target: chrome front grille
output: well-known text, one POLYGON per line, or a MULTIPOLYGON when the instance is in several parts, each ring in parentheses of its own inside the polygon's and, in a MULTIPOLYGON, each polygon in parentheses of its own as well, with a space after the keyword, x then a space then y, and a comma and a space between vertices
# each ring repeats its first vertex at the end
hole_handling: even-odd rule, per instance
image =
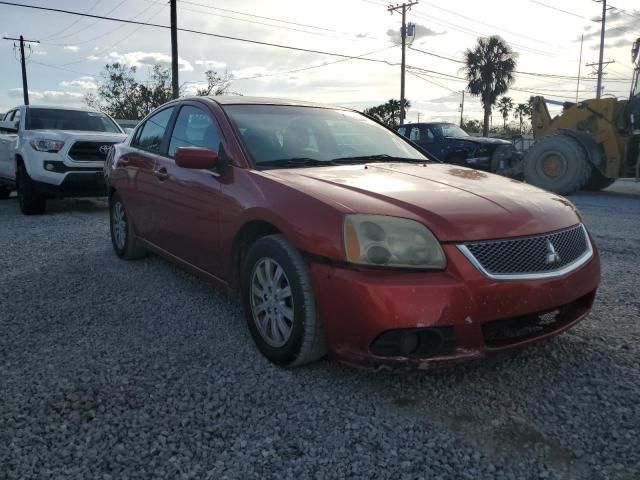
POLYGON ((535 236, 475 242, 458 245, 459 250, 487 277, 495 279, 520 279, 543 278, 563 275, 579 267, 592 257, 593 252, 585 227, 581 224, 565 230, 535 236))

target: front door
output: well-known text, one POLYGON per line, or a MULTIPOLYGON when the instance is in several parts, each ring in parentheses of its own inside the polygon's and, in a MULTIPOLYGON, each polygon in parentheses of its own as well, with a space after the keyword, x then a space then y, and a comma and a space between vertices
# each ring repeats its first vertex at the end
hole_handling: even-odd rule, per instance
POLYGON ((131 148, 120 156, 118 167, 125 170, 127 177, 127 186, 120 192, 126 208, 133 220, 138 235, 156 244, 158 234, 155 219, 156 171, 158 161, 162 158, 161 153, 166 142, 166 131, 175 108, 169 107, 158 112, 146 119, 136 132, 131 142, 131 148))
MULTIPOLYGON (((0 178, 9 179, 13 180, 15 175, 15 169, 14 158, 18 137, 17 133, 4 130, 0 130, 0 178)), ((6 121, 14 121, 15 125, 19 128, 20 111, 16 110, 8 113, 5 117, 6 121)))
POLYGON ((159 157, 156 166, 155 176, 157 205, 155 209, 156 216, 154 222, 158 230, 157 245, 167 251, 194 266, 216 276, 220 276, 219 241, 219 207, 221 186, 218 173, 212 170, 203 170, 188 169, 177 166, 173 160, 177 147, 202 147, 217 151, 220 146, 220 135, 217 123, 210 113, 195 105, 187 104, 181 107, 177 115, 169 141, 166 156, 159 157))

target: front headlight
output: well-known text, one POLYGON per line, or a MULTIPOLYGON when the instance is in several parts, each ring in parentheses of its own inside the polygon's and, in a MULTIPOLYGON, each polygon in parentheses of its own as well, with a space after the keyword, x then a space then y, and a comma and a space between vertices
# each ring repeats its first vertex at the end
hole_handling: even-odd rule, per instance
POLYGON ((50 152, 54 153, 59 151, 64 145, 63 141, 47 139, 35 139, 30 141, 30 144, 35 150, 43 152, 50 152))
POLYGON ((377 215, 352 214, 344 217, 344 238, 347 261, 352 263, 369 265, 410 268, 443 269, 446 265, 446 259, 443 251, 437 239, 425 226, 413 220, 396 217, 377 215))

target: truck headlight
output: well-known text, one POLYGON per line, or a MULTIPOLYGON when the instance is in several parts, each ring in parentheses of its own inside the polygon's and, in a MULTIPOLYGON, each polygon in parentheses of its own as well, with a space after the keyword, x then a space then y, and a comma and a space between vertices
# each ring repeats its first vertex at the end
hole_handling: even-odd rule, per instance
POLYGON ((65 146, 63 141, 48 139, 35 139, 30 141, 30 145, 36 150, 42 152, 49 152, 53 153, 57 152, 65 146))
POLYGON ((446 265, 446 257, 437 239, 425 226, 415 221, 403 218, 379 215, 350 214, 345 216, 344 223, 344 238, 347 261, 352 263, 379 266, 428 269, 444 269, 446 265))

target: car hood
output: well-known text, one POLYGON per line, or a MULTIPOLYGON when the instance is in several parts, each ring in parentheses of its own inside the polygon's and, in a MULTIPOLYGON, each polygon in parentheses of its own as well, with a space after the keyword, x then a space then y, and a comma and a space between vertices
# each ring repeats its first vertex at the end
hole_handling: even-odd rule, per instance
POLYGON ((472 142, 477 144, 488 145, 509 145, 512 143, 504 139, 483 137, 467 136, 452 136, 450 137, 445 137, 446 139, 453 140, 459 140, 472 142))
POLYGON ((78 139, 90 141, 105 141, 122 142, 127 138, 127 134, 122 133, 102 132, 88 131, 41 129, 43 130, 26 130, 24 135, 30 138, 44 138, 56 140, 65 140, 78 139))
POLYGON ((270 170, 261 172, 287 185, 297 189, 333 205, 344 213, 358 213, 388 215, 415 219, 427 225, 441 241, 466 241, 532 235, 569 227, 580 222, 580 217, 572 203, 565 198, 511 179, 467 168, 442 164, 375 163, 366 165, 270 170))

